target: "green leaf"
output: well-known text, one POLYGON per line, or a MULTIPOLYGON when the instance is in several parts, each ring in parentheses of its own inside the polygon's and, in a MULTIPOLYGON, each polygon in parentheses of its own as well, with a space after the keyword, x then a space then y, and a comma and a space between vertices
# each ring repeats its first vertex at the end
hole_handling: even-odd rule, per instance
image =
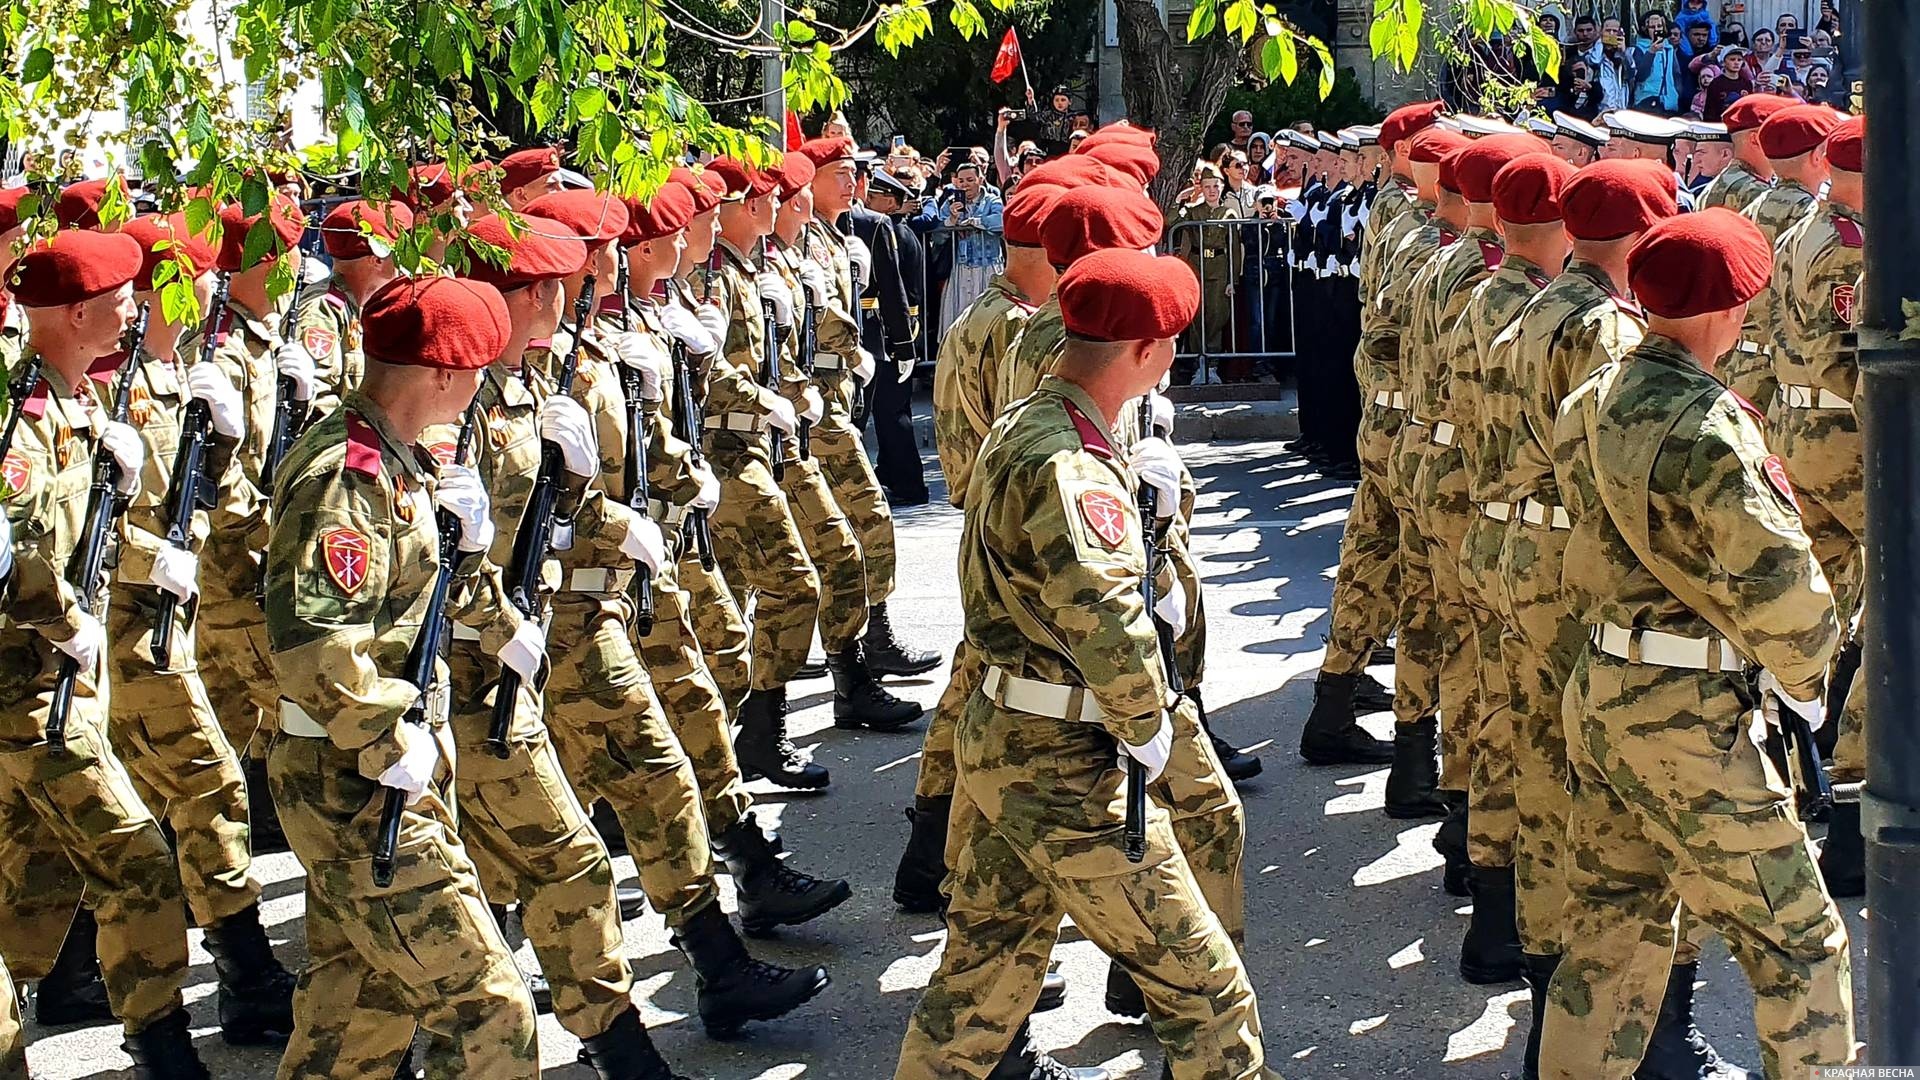
POLYGON ((30 85, 41 81, 51 73, 54 63, 54 55, 48 48, 41 46, 29 52, 21 70, 20 79, 21 85, 30 85))
POLYGON ((1331 93, 1335 85, 1336 71, 1331 51, 1325 43, 1315 36, 1306 36, 1305 40, 1316 55, 1319 61, 1318 93, 1321 100, 1325 100, 1331 93))
POLYGON ((960 34, 963 40, 970 40, 978 36, 985 36, 986 26, 984 19, 976 6, 969 0, 953 0, 949 13, 949 19, 953 26, 960 34))
POLYGON ((811 43, 816 39, 816 33, 812 26, 805 22, 798 20, 788 20, 785 31, 787 41, 795 46, 811 43))
POLYGON ((575 89, 572 95, 572 106, 576 118, 583 121, 599 115, 608 102, 604 91, 594 86, 583 86, 575 89))
POLYGON ((1197 41, 1212 33, 1217 25, 1216 0, 1197 0, 1190 14, 1187 27, 1187 41, 1192 42, 1197 41))
POLYGON ((1269 81, 1278 78, 1281 61, 1281 50, 1280 39, 1276 37, 1268 37, 1262 45, 1260 56, 1260 69, 1263 77, 1269 81))
POLYGON ((217 237, 210 235, 209 228, 215 218, 212 200, 204 195, 193 199, 187 203, 184 209, 185 219, 189 232, 195 236, 212 241, 218 241, 217 237))
POLYGON ((242 185, 240 196, 243 212, 249 216, 257 215, 263 212, 267 207, 271 191, 267 179, 263 174, 255 173, 247 177, 242 185))

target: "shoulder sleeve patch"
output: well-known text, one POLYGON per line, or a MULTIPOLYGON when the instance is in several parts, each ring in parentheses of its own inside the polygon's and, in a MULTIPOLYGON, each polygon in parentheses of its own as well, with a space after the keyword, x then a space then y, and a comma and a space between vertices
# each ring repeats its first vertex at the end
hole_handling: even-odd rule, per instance
POLYGON ((26 490, 32 482, 33 476, 32 460, 22 452, 16 450, 8 452, 0 466, 0 483, 4 483, 4 494, 8 498, 26 490))
POLYGON ((1800 509, 1784 464, 1781 458, 1777 455, 1768 455, 1762 466, 1762 471, 1776 491, 1797 511, 1800 509))
POLYGON ((1478 242, 1485 267, 1490 271, 1497 270, 1501 265, 1504 259, 1504 248, 1496 242, 1482 239, 1478 242))
POLYGON ((1066 402, 1066 408, 1084 448, 1104 459, 1113 459, 1115 452, 1097 426, 1074 403, 1066 402))
POLYGON ((426 448, 428 453, 441 468, 445 468, 455 462, 457 455, 457 446, 456 442, 443 440, 431 444, 426 448))
POLYGON ((1128 520, 1127 509, 1124 503, 1110 491, 1097 489, 1081 491, 1077 501, 1079 511, 1091 535, 1109 550, 1118 550, 1126 539, 1128 520))
POLYGON ((378 435, 366 421, 358 416, 349 416, 346 421, 347 437, 345 464, 347 469, 370 479, 380 476, 382 453, 378 435))
POLYGON ((319 537, 323 565, 329 577, 345 596, 352 597, 363 587, 368 577, 370 554, 370 546, 365 534, 348 527, 333 527, 322 532, 319 537))
POLYGON ((1864 243, 1863 231, 1859 223, 1853 218, 1836 214, 1833 218, 1833 225, 1843 245, 1848 248, 1857 249, 1862 248, 1864 243))
POLYGON ((1849 283, 1834 286, 1832 292, 1832 305, 1837 317, 1849 326, 1854 325, 1855 317, 1856 286, 1849 283))

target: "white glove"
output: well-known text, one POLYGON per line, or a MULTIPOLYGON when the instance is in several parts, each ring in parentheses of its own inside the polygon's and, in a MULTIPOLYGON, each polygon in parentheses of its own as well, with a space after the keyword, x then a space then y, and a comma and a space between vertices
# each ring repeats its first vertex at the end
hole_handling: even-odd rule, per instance
POLYGON ((1178 451, 1165 438, 1153 437, 1137 442, 1128 454, 1129 462, 1140 481, 1152 487, 1157 492, 1156 517, 1165 519, 1174 515, 1180 506, 1182 466, 1178 451))
MULTIPOLYGON (((695 356, 708 356, 718 351, 718 335, 698 316, 680 305, 668 303, 661 306, 660 311, 663 326, 670 337, 685 347, 689 354, 695 356)), ((721 327, 720 333, 724 333, 724 314, 716 305, 703 305, 703 310, 720 311, 721 327)))
POLYGON ((823 400, 816 388, 809 386, 803 392, 803 406, 800 411, 800 415, 810 424, 818 424, 824 414, 825 405, 823 400))
POLYGON ((761 402, 768 412, 767 420, 770 425, 788 435, 792 435, 796 429, 796 414, 791 402, 771 390, 761 388, 759 392, 761 402))
POLYGON ((1159 392, 1149 392, 1147 403, 1152 429, 1157 433, 1165 435, 1171 434, 1175 420, 1175 407, 1171 400, 1159 392))
POLYGON ((641 397, 644 401, 657 402, 662 399, 663 357, 648 337, 635 331, 625 331, 613 334, 612 345, 614 354, 622 364, 636 371, 641 376, 641 397))
POLYGON ((210 363, 196 363, 187 370, 187 388, 192 399, 203 401, 207 404, 212 425, 219 434, 231 439, 241 438, 244 430, 244 406, 242 397, 230 378, 218 365, 210 363))
POLYGON ((649 570, 657 574, 661 566, 666 560, 664 537, 658 525, 649 517, 635 515, 621 546, 622 553, 628 557, 647 566, 649 570))
POLYGON ((576 476, 590 478, 599 473, 599 450, 597 436, 591 419, 584 408, 571 397, 555 394, 543 402, 538 415, 538 426, 541 438, 555 443, 561 450, 566 470, 576 476))
POLYGON ((106 643, 105 630, 100 621, 90 614, 83 611, 80 615, 80 629, 73 637, 65 641, 51 642, 53 647, 75 660, 82 672, 94 670, 106 643))
POLYGON ((705 464, 695 466, 694 475, 699 485, 699 491, 689 504, 693 509, 710 511, 716 508, 720 502, 721 490, 717 476, 705 464))
POLYGON ((810 259, 801 260, 799 275, 807 291, 811 306, 824 307, 828 305, 831 299, 831 292, 824 268, 818 263, 810 259))
POLYGON ((395 727, 394 734, 402 749, 401 757, 378 776, 378 782, 383 786, 407 793, 407 804, 411 805, 423 798, 431 784, 441 758, 438 742, 429 732, 412 724, 402 723, 395 727))
POLYGON ((313 396, 315 372, 314 360, 303 343, 288 341, 275 350, 274 359, 277 374, 292 379, 294 386, 293 399, 302 402, 310 402, 313 396))
POLYGON ((866 243, 857 236, 849 235, 846 240, 849 258, 857 292, 863 291, 872 278, 872 254, 866 243))
POLYGON ((1170 575, 1171 587, 1160 591, 1153 608, 1154 615, 1167 625, 1175 639, 1183 636, 1187 627, 1187 599, 1184 587, 1178 575, 1170 575))
POLYGON ((497 657, 504 666, 512 670, 528 683, 535 682, 546 660, 546 640, 544 630, 538 622, 528 619, 522 622, 514 634, 498 651, 497 657))
POLYGON ((728 313, 716 303, 706 302, 698 305, 694 312, 695 317, 707 330, 715 344, 713 351, 717 351, 720 343, 725 341, 728 324, 728 313))
POLYGON ((762 300, 772 304, 774 323, 781 328, 792 327, 794 319, 794 298, 785 280, 774 270, 762 270, 755 278, 756 287, 762 300))
POLYGON ((864 386, 870 382, 876 371, 876 362, 872 354, 862 347, 858 347, 857 352, 858 358, 852 372, 860 384, 864 386))
POLYGON ((4 513, 0 513, 0 584, 4 584, 10 574, 14 564, 14 557, 12 547, 12 533, 10 520, 4 513))
POLYGON ((1811 731, 1818 731, 1825 723, 1827 718, 1824 699, 1817 697, 1810 701, 1801 701, 1790 696, 1777 678, 1770 671, 1763 669, 1758 681, 1758 687, 1763 697, 1768 694, 1775 695, 1782 704, 1807 721, 1811 731))
POLYGON ((316 284, 327 280, 331 275, 330 267, 321 259, 302 256, 299 262, 300 276, 300 282, 301 286, 316 284))
POLYGON ((141 472, 145 459, 145 446, 137 431, 126 423, 108 420, 101 432, 100 446, 113 456, 120 472, 116 486, 120 495, 131 497, 141 489, 141 472))
POLYGON ((149 578, 149 583, 160 590, 171 594, 183 604, 189 601, 197 590, 198 559, 191 551, 166 543, 157 551, 149 578))
POLYGON ((1173 731, 1170 719, 1164 716, 1159 729, 1147 744, 1140 746, 1122 743, 1122 748, 1126 755, 1138 761, 1145 767, 1148 783, 1156 781, 1162 774, 1170 756, 1173 731))
POLYGON ((478 474, 470 465, 450 464, 441 468, 435 492, 435 506, 446 510, 456 518, 460 531, 459 550, 470 553, 487 550, 493 543, 496 530, 490 515, 490 497, 478 474))

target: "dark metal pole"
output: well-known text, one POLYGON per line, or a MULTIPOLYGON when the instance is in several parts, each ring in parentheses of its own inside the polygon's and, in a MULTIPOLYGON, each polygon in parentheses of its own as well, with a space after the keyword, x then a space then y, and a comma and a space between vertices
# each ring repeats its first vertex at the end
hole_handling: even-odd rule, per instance
POLYGON ((1920 11, 1906 0, 1866 0, 1855 44, 1864 54, 1868 135, 1866 194, 1866 313, 1860 329, 1862 384, 1856 400, 1864 432, 1867 487, 1867 585, 1863 676, 1868 685, 1867 780, 1861 800, 1869 908, 1865 1009, 1868 1064, 1887 1065, 1920 1063, 1920 710, 1920 621, 1913 616, 1912 601, 1920 592, 1920 430, 1920 342, 1901 341, 1901 297, 1920 297, 1920 194, 1911 179, 1920 173, 1920 141, 1910 137, 1920 123, 1920 11))

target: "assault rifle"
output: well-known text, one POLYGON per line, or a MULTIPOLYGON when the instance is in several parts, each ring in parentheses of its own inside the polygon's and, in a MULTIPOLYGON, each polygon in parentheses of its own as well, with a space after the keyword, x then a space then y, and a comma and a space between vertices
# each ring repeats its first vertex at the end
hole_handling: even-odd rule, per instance
MULTIPOLYGON (((643 379, 638 371, 621 362, 618 366, 625 405, 628 445, 625 457, 625 485, 629 509, 644 517, 650 515, 647 450, 648 438, 643 410, 643 379)), ((651 569, 636 559, 631 587, 631 599, 634 605, 636 626, 642 637, 651 632, 656 615, 651 569)), ((615 294, 619 301, 617 317, 621 331, 629 330, 631 326, 628 292, 630 267, 623 249, 619 252, 615 294)))
MULTIPOLYGON (((674 434, 688 444, 690 459, 695 466, 704 464, 701 442, 703 423, 700 404, 693 390, 693 373, 685 345, 676 340, 671 343, 670 353, 676 400, 673 416, 674 434)), ((715 567, 708 510, 695 508, 688 513, 685 527, 692 535, 694 546, 703 568, 710 571, 715 567)))
MULTIPOLYGON (((1177 696, 1184 693, 1184 686, 1178 669, 1173 629, 1152 613, 1157 601, 1156 562, 1165 566, 1169 556, 1165 535, 1156 530, 1156 493, 1152 487, 1143 483, 1139 488, 1137 503, 1147 555, 1146 571, 1142 579, 1142 593, 1147 610, 1154 621, 1165 679, 1169 689, 1177 696)), ((1146 849, 1146 781, 1144 765, 1128 755, 1125 849, 1127 858, 1135 864, 1144 860, 1146 849)), ((1138 436, 1144 439, 1155 436, 1149 399, 1143 398, 1139 403, 1138 436)))
MULTIPOLYGON (((193 516, 197 509, 213 507, 213 478, 206 476, 206 461, 211 430, 211 412, 206 402, 196 399, 189 402, 184 409, 168 492, 166 542, 181 549, 191 548, 193 516)), ((203 331, 199 363, 211 363, 217 350, 226 324, 229 281, 225 273, 219 274, 203 331)), ((157 666, 166 667, 170 656, 175 613, 179 602, 172 594, 161 592, 159 610, 149 647, 157 666)))
MULTIPOLYGON (((775 306, 771 300, 762 298, 763 345, 760 381, 765 388, 775 393, 779 392, 780 383, 775 306)), ((776 482, 784 478, 786 458, 785 435, 776 428, 769 426, 769 452, 771 471, 776 482)), ((769 261, 763 244, 763 265, 769 261)))
MULTIPOLYGON (((305 424, 310 413, 309 404, 295 399, 295 384, 291 376, 281 375, 277 377, 274 420, 261 468, 261 484, 263 492, 271 492, 277 466, 305 424)), ((300 288, 306 261, 309 256, 303 252, 294 274, 296 291, 300 288)), ((303 311, 296 305, 289 313, 285 326, 297 328, 303 311)), ((309 219, 307 228, 317 233, 321 225, 321 210, 315 209, 309 219)), ((262 578, 262 596, 264 589, 264 572, 262 578)))
POLYGON ((42 382, 44 360, 37 352, 31 359, 26 369, 12 387, 12 408, 5 425, 4 434, 0 434, 0 461, 10 452, 25 403, 35 392, 42 382))

